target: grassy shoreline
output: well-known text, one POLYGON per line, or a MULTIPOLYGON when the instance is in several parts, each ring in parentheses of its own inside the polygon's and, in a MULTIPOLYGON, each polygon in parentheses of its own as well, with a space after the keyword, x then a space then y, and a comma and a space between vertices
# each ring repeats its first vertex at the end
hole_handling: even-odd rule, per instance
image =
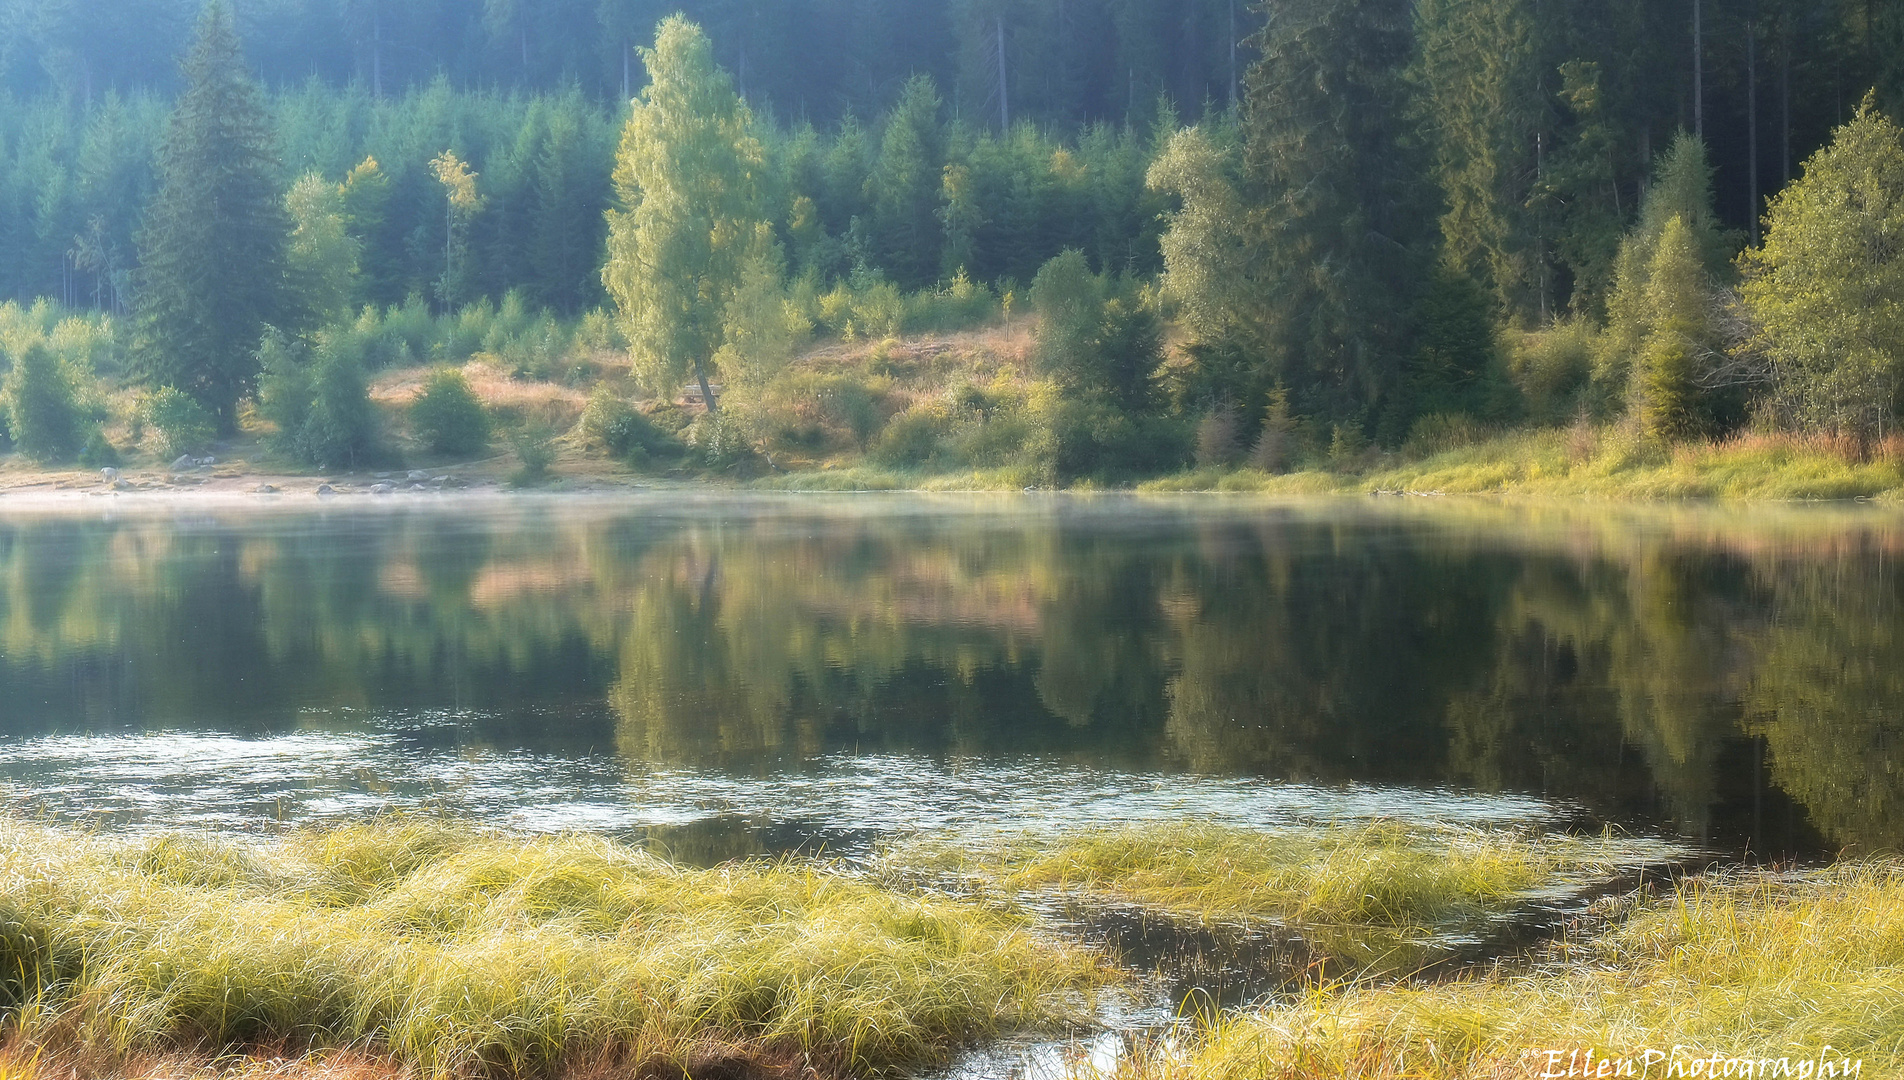
POLYGON ((1305 1080, 1344 1076, 1433 1080, 1552 1076, 1893 1076, 1904 1064, 1904 863, 1887 859, 1799 873, 1741 872, 1688 882, 1656 902, 1635 905, 1601 934, 1573 943, 1565 963, 1524 973, 1499 973, 1423 987, 1355 987, 1319 991, 1291 1005, 1234 1014, 1176 1047, 1156 1046, 1124 1069, 1125 1080, 1305 1080))
POLYGON ((966 901, 896 893, 817 864, 743 863, 703 871, 677 868, 640 850, 582 835, 521 839, 415 821, 306 832, 254 843, 190 834, 121 838, 16 822, 0 823, 0 988, 10 1000, 14 1035, 45 1045, 132 1056, 195 1048, 218 1052, 254 1045, 366 1051, 426 1076, 547 1076, 612 1059, 640 1074, 716 1073, 710 1053, 741 1069, 796 1060, 826 1076, 870 1073, 943 1058, 952 1048, 1001 1031, 1056 1027, 1083 1020, 1086 997, 1114 976, 1093 954, 1031 934, 1025 920, 966 901))
MULTIPOLYGON (((1562 429, 1520 429, 1437 448, 1416 446, 1392 453, 1365 452, 1342 462, 1310 462, 1289 472, 1271 473, 1245 465, 1213 467, 1109 483, 1086 478, 1054 487, 1023 468, 928 470, 881 467, 863 455, 750 475, 679 467, 658 472, 632 469, 568 437, 558 440, 548 476, 526 490, 597 492, 652 486, 797 493, 900 492, 1136 491, 1142 493, 1243 493, 1287 496, 1393 494, 1508 496, 1636 502, 1699 501, 1904 501, 1904 436, 1862 446, 1826 435, 1744 434, 1717 442, 1649 443, 1621 426, 1578 426, 1562 429)), ((252 441, 231 446, 218 466, 176 478, 160 463, 123 467, 126 495, 254 494, 267 483, 286 495, 309 494, 325 479, 348 488, 339 494, 365 493, 385 476, 404 489, 407 466, 357 470, 349 475, 283 468, 252 441)), ((95 470, 37 467, 14 454, 0 461, 0 492, 104 493, 112 489, 95 470)), ((517 468, 506 452, 472 462, 434 462, 422 470, 431 477, 448 474, 477 489, 504 489, 517 468)))
MULTIPOLYGON (((1561 893, 1655 852, 1619 840, 1376 825, 1265 831, 1180 822, 1050 835, 902 842, 883 851, 870 876, 823 864, 750 861, 688 871, 621 844, 586 836, 513 837, 424 820, 401 819, 255 839, 196 833, 117 835, 0 819, 0 988, 7 1006, 0 1073, 7 1080, 113 1076, 371 1078, 837 1077, 886 1075, 1009 1031, 1076 1031, 1095 992, 1126 978, 1095 952, 1039 931, 1011 898, 1055 892, 1090 903, 1135 904, 1172 917, 1401 938, 1465 931, 1532 895, 1561 893)), ((1728 871, 1598 902, 1587 932, 1515 962, 1426 983, 1353 977, 1225 1016, 1187 1037, 1155 1043, 1120 1066, 1132 1080, 1371 1076, 1457 1078, 1539 1075, 1547 1048, 1617 1055, 1676 1045, 1777 1058, 1834 1046, 1884 1076, 1904 1054, 1904 861, 1870 861, 1799 873, 1728 871)))

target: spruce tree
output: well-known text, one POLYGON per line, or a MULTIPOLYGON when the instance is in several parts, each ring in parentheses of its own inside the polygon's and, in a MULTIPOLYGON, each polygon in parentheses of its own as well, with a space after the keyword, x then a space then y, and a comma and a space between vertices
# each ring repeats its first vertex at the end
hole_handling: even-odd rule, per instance
POLYGON ((1415 30, 1419 47, 1414 76, 1424 92, 1418 102, 1434 141, 1434 175, 1447 205, 1440 222, 1446 259, 1457 271, 1491 286, 1500 310, 1509 315, 1547 314, 1535 225, 1527 205, 1538 170, 1534 152, 1545 111, 1539 88, 1539 55, 1536 22, 1530 0, 1421 0, 1415 8, 1415 30))
POLYGON ((866 186, 872 202, 875 253, 882 267, 904 287, 915 289, 931 284, 940 268, 939 251, 942 229, 937 213, 942 191, 943 150, 938 121, 939 99, 930 77, 916 76, 907 82, 887 120, 878 156, 866 186))
POLYGON ((237 403, 256 382, 256 349, 265 325, 281 320, 285 309, 285 245, 290 226, 273 145, 271 121, 257 86, 247 77, 230 10, 222 0, 212 0, 200 18, 197 37, 183 65, 185 85, 168 125, 158 158, 159 188, 148 210, 140 241, 136 369, 147 382, 182 389, 210 410, 227 432, 235 426, 237 403))
POLYGON ((1243 322, 1268 328, 1265 359, 1249 386, 1231 389, 1230 400, 1255 402, 1277 381, 1284 382, 1299 414, 1357 421, 1397 382, 1407 334, 1405 315, 1423 278, 1430 239, 1420 225, 1426 219, 1404 111, 1404 69, 1413 48, 1409 0, 1287 0, 1254 42, 1262 57, 1250 70, 1243 118, 1245 199, 1255 206, 1241 225, 1262 252, 1243 322))

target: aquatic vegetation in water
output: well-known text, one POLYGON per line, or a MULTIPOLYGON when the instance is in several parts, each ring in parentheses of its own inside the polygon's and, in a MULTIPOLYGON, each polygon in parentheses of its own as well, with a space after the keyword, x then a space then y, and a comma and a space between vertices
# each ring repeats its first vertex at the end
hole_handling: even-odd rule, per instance
POLYGON ((1416 987, 1350 987, 1318 991, 1293 1004, 1235 1014, 1177 1048, 1161 1045, 1127 1067, 1132 1080, 1289 1080, 1337 1076, 1447 1078, 1511 1076, 1889 1076, 1904 1064, 1904 864, 1894 860, 1851 864, 1801 874, 1743 873, 1695 879, 1611 922, 1609 929, 1566 950, 1559 964, 1416 987))
POLYGON ((1359 969, 1397 970, 1432 959, 1438 939, 1477 932, 1537 898, 1563 895, 1614 876, 1620 866, 1672 853, 1662 845, 1604 837, 1571 837, 1498 830, 1409 827, 1392 823, 1257 830, 1194 822, 1162 823, 1057 834, 1006 834, 988 839, 926 839, 892 847, 882 854, 887 873, 950 876, 979 891, 1012 895, 1039 894, 1095 904, 1131 905, 1204 925, 1276 925, 1297 930, 1317 950, 1359 969))
POLYGON ((678 1067, 713 1044, 795 1056, 828 1071, 866 1071, 937 1058, 957 1044, 1004 1029, 1054 1024, 1080 1016, 1089 990, 1113 977, 1093 955, 1028 935, 1023 921, 967 902, 902 895, 813 863, 745 863, 690 871, 605 839, 565 836, 525 839, 407 820, 246 840, 179 834, 137 839, 10 821, 0 826, 0 989, 15 1008, 20 1038, 132 1054, 179 1045, 360 1047, 435 1075, 541 1073, 605 1055, 678 1067))

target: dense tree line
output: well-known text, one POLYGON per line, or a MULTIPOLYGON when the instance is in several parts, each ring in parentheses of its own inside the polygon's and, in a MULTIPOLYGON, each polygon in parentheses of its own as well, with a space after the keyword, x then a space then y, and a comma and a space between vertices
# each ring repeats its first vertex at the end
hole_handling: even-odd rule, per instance
MULTIPOLYGON (((1351 461, 1370 442, 1395 448, 1426 424, 1633 417, 1652 438, 1723 434, 1754 418, 1875 434, 1894 417, 1900 376, 1882 304, 1889 248, 1826 242, 1856 220, 1887 231, 1896 129, 1889 124, 1892 17, 1876 6, 1701 0, 1693 9, 1624 0, 1288 0, 1267 12, 1206 3, 963 0, 900 20, 861 3, 842 49, 889 30, 911 44, 878 56, 899 67, 818 109, 802 98, 853 64, 801 83, 779 65, 800 40, 791 6, 722 5, 661 24, 636 0, 537 5, 490 0, 470 26, 420 0, 210 5, 176 87, 133 60, 175 22, 169 0, 126 1, 151 32, 128 39, 70 33, 78 9, 47 1, 6 7, 8 78, 34 93, 0 115, 0 294, 132 315, 128 373, 185 392, 226 429, 260 385, 353 387, 361 375, 288 375, 329 355, 348 368, 378 361, 341 329, 451 316, 473 304, 573 317, 610 305, 652 391, 685 375, 761 387, 809 330, 899 332, 903 293, 1030 302, 1043 319, 1035 373, 1047 386, 1033 428, 1072 427, 1044 460, 1123 460, 1139 471, 1190 454, 1205 462, 1279 466, 1307 452, 1351 461), (1865 303, 1861 324, 1821 355, 1803 326, 1845 321, 1789 302, 1797 279, 1839 283, 1833 303, 1865 303), (277 49, 297 29, 309 76, 293 80, 239 34, 277 49), (385 59, 425 25, 442 54, 429 71, 385 59), (615 64, 588 75, 562 28, 613 44, 615 64), (1111 108, 1102 85, 1109 56, 1127 60, 1126 101, 1111 108), (1193 128, 1171 103, 1201 95, 1193 128), (1166 365, 1160 319, 1179 328, 1166 365)), ((918 416, 942 443, 956 422, 918 416)), ((303 405, 278 421, 306 427, 303 405)))
MULTIPOLYGON (((1229 104, 1248 56, 1242 43, 1262 17, 1237 0, 651 0, 237 0, 234 7, 253 73, 270 86, 295 86, 313 79, 334 87, 356 83, 378 97, 422 87, 442 75, 459 87, 548 92, 575 85, 595 101, 627 100, 647 81, 637 54, 662 18, 678 10, 705 27, 744 98, 759 108, 825 125, 850 112, 865 118, 885 111, 912 75, 927 74, 946 90, 952 112, 973 119, 1075 122, 1141 115, 1160 92, 1189 103, 1229 104)), ((199 0, 12 0, 0 7, 0 84, 24 95, 50 91, 87 104, 109 92, 170 91, 199 7, 199 0)))

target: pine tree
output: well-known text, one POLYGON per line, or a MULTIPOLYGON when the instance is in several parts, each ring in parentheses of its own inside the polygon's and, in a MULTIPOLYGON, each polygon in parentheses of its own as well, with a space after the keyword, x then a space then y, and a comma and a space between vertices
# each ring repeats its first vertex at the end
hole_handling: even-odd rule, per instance
POLYGON ((602 280, 617 303, 636 364, 652 388, 667 391, 691 370, 711 411, 717 407, 709 383, 724 334, 727 309, 753 256, 761 218, 758 189, 764 165, 762 146, 752 133, 752 117, 714 61, 708 39, 695 24, 674 16, 661 24, 654 47, 641 53, 652 80, 635 102, 624 130, 613 179, 620 207, 609 214, 608 260, 602 280))
POLYGON ((290 227, 273 148, 270 119, 256 85, 247 77, 231 13, 223 0, 212 0, 201 17, 195 42, 183 66, 185 84, 167 128, 158 161, 159 189, 148 209, 141 239, 135 367, 148 383, 180 388, 209 409, 225 431, 235 427, 237 402, 253 387, 257 373, 256 348, 264 327, 283 318, 286 309, 285 246, 290 227))

